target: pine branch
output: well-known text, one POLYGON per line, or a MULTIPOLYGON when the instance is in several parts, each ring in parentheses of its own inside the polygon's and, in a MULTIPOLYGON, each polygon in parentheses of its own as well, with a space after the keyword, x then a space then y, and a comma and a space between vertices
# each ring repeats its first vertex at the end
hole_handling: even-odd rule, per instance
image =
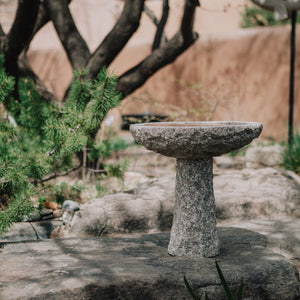
POLYGON ((36 75, 28 61, 25 51, 25 50, 19 55, 18 67, 20 74, 21 77, 29 78, 33 79, 34 83, 35 83, 35 87, 38 92, 42 97, 42 99, 50 103, 51 102, 59 102, 54 94, 48 90, 44 84, 37 75, 36 75))
MULTIPOLYGON (((94 81, 84 79, 85 71, 79 71, 75 77, 67 100, 62 111, 59 105, 42 101, 40 96, 34 88, 32 80, 20 79, 18 84, 19 92, 19 98, 17 102, 10 96, 14 86, 14 80, 6 75, 3 69, 3 56, 0 56, 0 101, 4 103, 7 113, 11 114, 18 124, 15 128, 4 117, 0 121, 0 184, 3 191, 9 184, 9 198, 14 199, 13 204, 0 215, 0 234, 13 222, 22 219, 22 214, 29 211, 29 207, 23 210, 22 201, 30 201, 30 196, 39 194, 38 185, 61 176, 65 176, 83 167, 83 180, 94 171, 90 168, 92 160, 102 155, 101 150, 91 138, 90 134, 98 129, 109 109, 119 104, 120 95, 116 91, 116 77, 108 75, 107 70, 103 69, 94 81), (74 155, 79 153, 83 151, 84 158, 82 163, 73 168, 73 161, 74 155)), ((118 175, 117 170, 111 169, 118 175)))
POLYGON ((60 148, 58 145, 57 147, 50 151, 45 154, 45 157, 47 157, 51 156, 56 153, 59 149, 60 148))
POLYGON ((79 165, 67 171, 60 173, 55 173, 51 175, 40 180, 35 180, 32 182, 39 183, 43 183, 56 178, 66 176, 76 171, 82 167, 82 164, 79 164, 79 165))
POLYGON ((91 172, 96 173, 100 173, 98 174, 103 173, 107 173, 107 171, 103 169, 102 170, 89 168, 87 167, 83 168, 91 172))
POLYGON ((0 185, 4 185, 8 183, 12 182, 12 179, 8 179, 10 180, 0 181, 0 185))

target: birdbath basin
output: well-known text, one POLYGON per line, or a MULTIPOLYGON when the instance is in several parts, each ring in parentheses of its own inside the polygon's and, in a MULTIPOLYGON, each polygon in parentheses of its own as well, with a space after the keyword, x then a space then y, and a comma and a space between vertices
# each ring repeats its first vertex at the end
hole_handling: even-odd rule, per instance
POLYGON ((178 256, 211 257, 218 255, 220 251, 219 241, 217 235, 216 227, 215 204, 213 185, 213 157, 218 156, 243 147, 259 136, 263 127, 261 123, 251 122, 163 122, 157 123, 134 124, 130 126, 131 133, 136 142, 142 145, 147 149, 154 151, 166 156, 177 158, 176 170, 175 203, 173 221, 168 249, 169 254, 178 256))

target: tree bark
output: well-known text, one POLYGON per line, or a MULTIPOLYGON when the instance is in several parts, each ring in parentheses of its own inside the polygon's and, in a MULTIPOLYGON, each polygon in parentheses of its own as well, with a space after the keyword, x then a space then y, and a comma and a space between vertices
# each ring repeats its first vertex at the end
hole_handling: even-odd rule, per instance
POLYGON ((16 16, 10 31, 7 36, 7 45, 4 53, 5 59, 5 66, 6 70, 9 74, 14 76, 18 78, 19 74, 18 63, 18 57, 29 41, 33 31, 35 22, 37 17, 39 4, 39 0, 26 0, 28 1, 19 0, 16 16))
POLYGON ((108 67, 111 63, 124 47, 135 32, 139 27, 141 15, 143 10, 145 0, 126 0, 123 9, 122 13, 115 26, 105 38, 101 44, 96 50, 87 64, 87 68, 90 72, 88 76, 91 78, 95 78, 98 73, 104 66, 108 67))
POLYGON ((20 56, 18 61, 18 65, 19 73, 20 77, 29 78, 30 78, 34 81, 37 92, 41 95, 43 100, 49 102, 58 102, 57 98, 54 95, 54 94, 49 91, 44 84, 40 79, 35 73, 31 67, 27 59, 25 51, 23 51, 20 56))
MULTIPOLYGON (((139 27, 141 16, 144 9, 144 0, 125 0, 123 11, 116 24, 92 55, 86 43, 78 31, 68 6, 71 0, 43 0, 40 5, 40 0, 19 0, 16 16, 10 31, 6 36, 0 24, 0 52, 5 53, 5 67, 9 74, 14 75, 18 79, 20 73, 33 77, 40 92, 48 101, 55 100, 54 95, 47 91, 42 83, 34 73, 27 60, 25 54, 33 37, 47 22, 52 21, 59 37, 71 63, 73 70, 87 68, 90 72, 87 78, 94 79, 102 68, 110 65, 139 27)), ((168 18, 168 0, 163 0, 163 12, 160 21, 156 19, 157 29, 152 53, 141 62, 123 74, 118 79, 117 88, 124 98, 141 86, 157 71, 173 61, 189 47, 194 43, 198 36, 193 30, 195 8, 200 5, 198 0, 185 0, 184 11, 179 30, 170 40, 162 44, 163 31, 168 18)))
MULTIPOLYGON (((147 15, 152 21, 157 28, 159 27, 160 22, 156 17, 153 12, 148 6, 144 5, 144 11, 147 15)), ((164 43, 168 41, 168 40, 164 32, 165 31, 162 31, 162 35, 161 38, 163 43, 164 41, 164 43)), ((152 50, 154 50, 153 47, 152 45, 152 50)), ((157 36, 157 33, 156 34, 157 36)), ((155 38, 154 39, 155 41, 155 38)))
POLYGON ((0 23, 0 53, 5 53, 7 50, 7 37, 0 23))
POLYGON ((0 36, 4 36, 5 34, 3 30, 1 23, 0 25, 0 36))
POLYGON ((44 7, 48 16, 49 16, 53 23, 58 35, 65 50, 72 66, 73 70, 78 69, 85 67, 90 57, 90 52, 88 47, 85 41, 80 34, 75 24, 69 9, 67 0, 44 0, 44 7))
POLYGON ((155 50, 140 63, 120 76, 118 81, 117 90, 121 93, 124 98, 135 90, 143 85, 149 77, 153 75, 155 72, 173 61, 189 47, 195 42, 198 37, 198 34, 193 32, 193 27, 195 8, 200 5, 198 1, 186 0, 185 2, 184 11, 181 23, 180 29, 170 41, 155 50))
POLYGON ((164 35, 164 29, 167 22, 168 17, 169 13, 169 7, 168 0, 163 0, 163 8, 161 20, 159 22, 157 26, 157 29, 152 47, 152 51, 153 51, 158 48, 161 44, 163 35, 164 35))
MULTIPOLYGON (((50 17, 48 15, 43 4, 39 5, 39 9, 33 32, 31 36, 28 44, 25 50, 26 53, 27 49, 28 51, 29 45, 31 41, 40 29, 50 21, 51 21, 50 17)), ((67 3, 70 4, 71 0, 67 0, 67 3)))

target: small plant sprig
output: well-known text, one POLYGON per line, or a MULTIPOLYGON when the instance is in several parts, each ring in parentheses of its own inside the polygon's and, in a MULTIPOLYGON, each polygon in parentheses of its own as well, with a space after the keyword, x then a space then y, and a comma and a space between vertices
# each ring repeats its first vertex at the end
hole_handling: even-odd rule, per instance
POLYGON ((299 174, 300 172, 300 133, 296 132, 293 136, 292 138, 292 142, 290 144, 286 142, 283 146, 283 149, 281 153, 282 159, 282 165, 285 169, 290 170, 294 172, 299 174))
MULTIPOLYGON (((248 6, 246 5, 244 10, 242 13, 242 22, 241 27, 244 28, 253 27, 266 26, 270 26, 286 24, 290 23, 290 20, 283 21, 279 21, 275 20, 273 12, 266 10, 256 5, 248 6)), ((297 23, 299 23, 300 22, 300 18, 298 16, 297 18, 297 23)))
MULTIPOLYGON (((221 283, 226 294, 228 300, 234 300, 234 298, 230 289, 227 283, 219 265, 217 261, 218 260, 215 260, 216 270, 217 268, 218 275, 221 281, 221 283)), ((200 299, 194 292, 188 281, 184 275, 184 282, 187 289, 189 293, 192 297, 195 300, 200 300, 200 299)), ((243 288, 243 279, 241 279, 241 283, 240 284, 238 293, 237 300, 242 300, 243 288)), ((209 300, 207 293, 205 292, 204 298, 205 300, 209 300)))

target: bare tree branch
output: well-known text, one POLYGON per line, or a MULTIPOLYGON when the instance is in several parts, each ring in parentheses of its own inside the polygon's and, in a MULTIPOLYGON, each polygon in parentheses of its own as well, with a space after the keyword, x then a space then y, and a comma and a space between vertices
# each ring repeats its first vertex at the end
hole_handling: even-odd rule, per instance
MULTIPOLYGON (((124 5, 122 13, 114 27, 91 56, 90 52, 86 43, 80 34, 73 19, 68 6, 71 0, 19 0, 19 4, 15 20, 9 34, 5 35, 0 25, 0 51, 5 53, 5 61, 7 71, 18 78, 20 73, 33 77, 41 94, 49 101, 55 98, 42 84, 34 73, 26 58, 22 58, 20 55, 22 51, 26 52, 27 48, 33 37, 38 31, 42 27, 50 20, 53 22, 54 26, 72 65, 73 69, 85 67, 90 70, 88 78, 95 78, 101 69, 105 66, 109 66, 116 57, 122 50, 129 40, 139 27, 141 15, 144 9, 145 0, 124 0, 124 5)), ((153 74, 159 69, 172 62, 190 46, 194 43, 198 36, 193 31, 193 25, 195 10, 199 4, 199 0, 185 0, 184 11, 179 30, 172 39, 163 44, 161 42, 163 38, 163 32, 168 16, 169 9, 168 0, 163 0, 163 10, 161 19, 158 21, 152 13, 152 18, 157 27, 156 35, 154 41, 153 48, 153 52, 140 63, 119 77, 117 89, 125 97, 142 85, 153 74)), ((145 7, 146 14, 151 15, 149 8, 145 7)))
POLYGON ((88 76, 91 78, 95 78, 95 77, 104 66, 109 66, 111 63, 120 52, 138 28, 139 27, 141 15, 144 7, 144 0, 126 0, 123 9, 122 13, 115 26, 105 38, 101 44, 96 50, 89 62, 87 66, 90 72, 88 76))
POLYGON ((7 40, 7 35, 6 37, 5 33, 2 28, 1 23, 0 25, 0 53, 4 53, 7 49, 7 45, 8 41, 7 40))
MULTIPOLYGON (((159 21, 156 17, 152 10, 145 4, 144 7, 144 11, 147 15, 152 21, 157 28, 159 25, 159 21)), ((165 34, 164 33, 163 31, 162 34, 161 38, 164 43, 168 41, 168 40, 165 34)))
POLYGON ((1 36, 5 35, 5 31, 4 33, 1 23, 0 26, 0 36, 1 36))
POLYGON ((200 5, 199 0, 185 0, 185 3, 183 16, 181 24, 181 33, 185 43, 189 44, 194 42, 195 40, 193 29, 195 13, 195 8, 200 5))
POLYGON ((50 19, 46 13, 44 8, 43 5, 39 5, 39 8, 37 17, 34 28, 26 46, 25 51, 26 52, 28 51, 30 44, 36 33, 46 24, 50 21, 50 19))
POLYGON ((144 5, 144 11, 154 24, 157 27, 159 23, 159 21, 156 17, 152 10, 145 4, 144 5))
POLYGON ((77 165, 77 166, 62 173, 54 173, 48 176, 49 177, 45 177, 42 179, 32 181, 36 183, 41 183, 46 182, 53 179, 64 176, 68 175, 73 172, 79 170, 77 169, 81 168, 82 164, 81 164, 77 165))
POLYGON ((17 76, 18 74, 18 66, 17 61, 19 56, 22 51, 26 46, 32 34, 34 26, 37 16, 39 4, 39 0, 26 0, 28 1, 19 0, 16 14, 15 19, 11 28, 7 36, 7 48, 5 52, 5 63, 6 71, 11 74, 17 76))
POLYGON ((40 79, 35 73, 31 67, 28 61, 26 56, 25 51, 23 51, 20 56, 18 61, 19 75, 22 77, 27 77, 32 78, 35 83, 35 87, 38 93, 42 96, 45 101, 50 102, 55 101, 53 102, 58 102, 58 101, 54 94, 49 91, 40 79))
POLYGON ((157 26, 157 29, 152 47, 152 51, 153 51, 161 46, 162 38, 164 38, 164 42, 167 42, 167 40, 164 34, 164 29, 168 18, 169 12, 169 5, 168 0, 163 0, 163 7, 162 16, 157 26))
POLYGON ((44 0, 44 7, 48 16, 49 16, 53 23, 64 48, 67 54, 73 69, 77 69, 85 67, 90 57, 90 52, 87 45, 85 41, 80 34, 76 26, 68 7, 68 0, 44 0))
POLYGON ((147 79, 158 70, 172 62, 191 45, 193 44, 199 35, 193 32, 193 25, 195 10, 199 3, 198 1, 192 0, 186 0, 181 25, 179 30, 171 40, 154 51, 140 63, 120 76, 118 81, 117 90, 122 94, 123 98, 125 97, 144 84, 147 79))
MULTIPOLYGON (((50 17, 47 14, 44 6, 43 4, 39 6, 39 9, 37 19, 35 23, 34 29, 29 41, 28 40, 28 44, 26 48, 26 52, 28 50, 29 46, 30 43, 38 31, 45 25, 50 21, 51 21, 50 17)), ((70 4, 71 0, 67 0, 68 4, 70 4)))

